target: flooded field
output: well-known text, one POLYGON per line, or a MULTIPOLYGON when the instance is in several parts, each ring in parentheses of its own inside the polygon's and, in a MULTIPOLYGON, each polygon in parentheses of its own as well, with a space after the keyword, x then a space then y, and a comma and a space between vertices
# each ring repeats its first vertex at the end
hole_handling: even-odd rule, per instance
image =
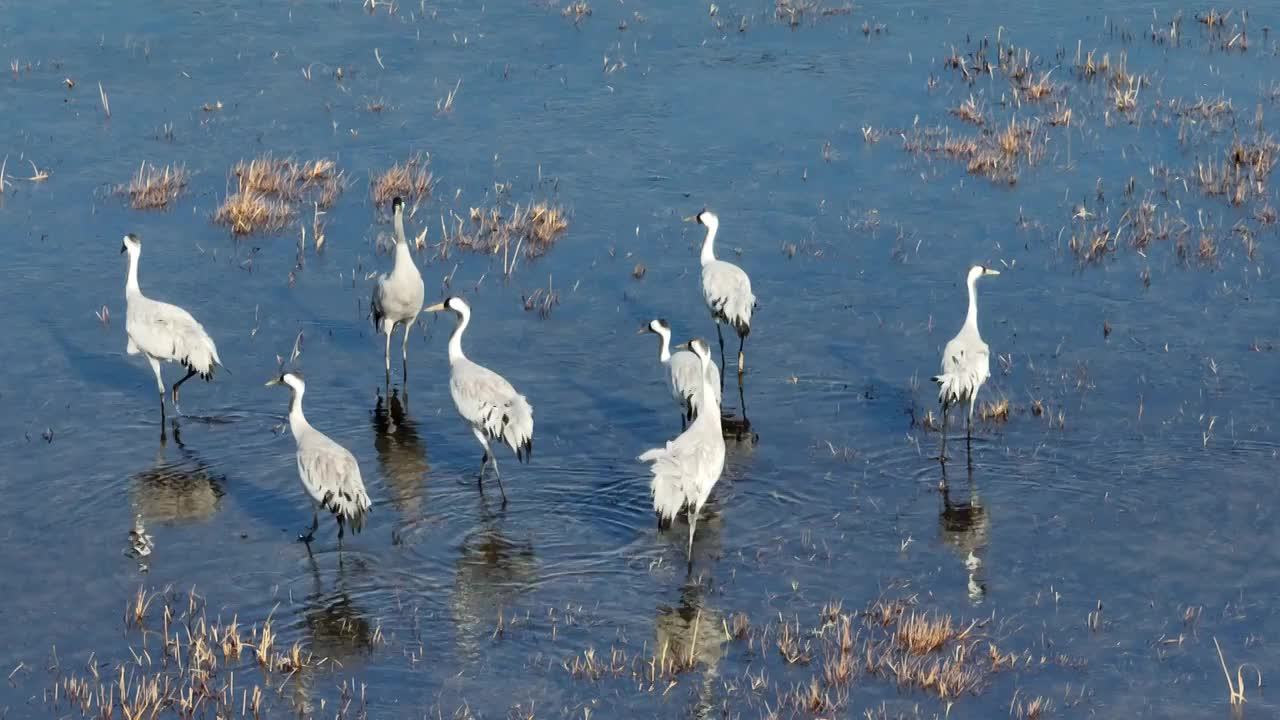
POLYGON ((425 3, 0 3, 6 141, 0 144, 1 287, 0 494, 4 499, 0 717, 725 717, 1272 717, 1280 579, 1276 284, 1279 15, 1169 3, 848 5, 824 0, 425 3), (686 566, 686 525, 657 529, 640 454, 681 432, 651 337, 635 335, 652 317, 667 318, 678 341, 716 333, 699 291, 700 226, 680 221, 706 207, 720 214, 719 254, 749 272, 758 301, 739 394, 730 346, 724 412, 751 424, 734 436, 686 566), (407 198, 407 228, 431 303, 459 294, 473 307, 466 351, 527 394, 538 422, 532 463, 498 452, 509 503, 476 488, 477 443, 452 407, 446 347, 453 317, 424 314, 408 338, 408 382, 401 382, 394 338, 390 388, 368 306, 375 275, 391 268, 389 195, 407 198), (187 307, 215 339, 228 371, 183 385, 181 409, 162 425, 146 360, 126 354, 123 234, 143 237, 140 284, 147 295, 187 307), (297 476, 286 394, 261 387, 287 366, 306 373, 308 419, 355 454, 375 506, 362 532, 338 544, 332 521, 323 522, 310 552, 295 539, 312 517, 297 476), (967 463, 960 423, 941 466, 935 385, 942 348, 965 319, 965 271, 978 262, 1002 271, 980 283, 980 327, 993 356, 967 463))

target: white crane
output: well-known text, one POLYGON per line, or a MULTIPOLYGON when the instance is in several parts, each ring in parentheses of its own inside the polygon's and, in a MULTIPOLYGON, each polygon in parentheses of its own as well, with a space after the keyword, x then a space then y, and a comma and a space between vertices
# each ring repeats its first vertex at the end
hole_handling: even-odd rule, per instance
POLYGON ((651 491, 655 510, 661 520, 670 523, 682 508, 687 509, 689 527, 688 558, 692 564, 692 547, 698 516, 723 470, 726 450, 720 422, 720 415, 715 393, 705 374, 707 367, 713 365, 708 345, 702 339, 693 339, 687 345, 698 358, 704 371, 702 384, 699 415, 687 429, 664 447, 648 450, 639 456, 639 461, 652 463, 651 491))
POLYGON ((721 403, 721 388, 719 371, 713 363, 704 371, 701 361, 693 352, 686 350, 678 350, 674 353, 670 352, 671 329, 666 319, 654 319, 638 330, 637 334, 653 333, 660 337, 659 360, 667 369, 667 379, 672 396, 681 410, 682 430, 687 422, 694 420, 698 416, 704 378, 713 388, 717 409, 721 403))
POLYGON ((379 275, 370 301, 374 327, 385 336, 385 365, 387 381, 390 377, 390 345, 392 335, 397 324, 404 324, 404 333, 402 347, 402 376, 407 382, 407 345, 409 333, 422 309, 425 295, 423 278, 415 264, 404 232, 403 215, 403 200, 397 196, 392 201, 395 242, 395 257, 392 272, 379 275))
POLYGON ((684 220, 697 222, 708 229, 701 249, 702 285, 704 300, 716 323, 723 363, 724 345, 720 322, 726 322, 733 326, 740 340, 738 359, 738 372, 740 379, 744 372, 743 344, 750 331, 751 316, 756 304, 756 298, 752 292, 750 280, 746 273, 734 264, 716 259, 714 252, 714 242, 719 225, 718 216, 705 209, 696 215, 684 220))
POLYGON ((999 276, 999 271, 979 265, 973 265, 967 275, 968 307, 966 319, 960 331, 944 348, 940 374, 931 378, 939 387, 939 401, 942 407, 942 462, 946 460, 946 436, 948 412, 951 407, 968 403, 968 410, 966 418, 966 440, 971 439, 971 427, 977 393, 990 375, 989 366, 990 349, 979 334, 976 286, 977 279, 984 276, 999 276))
POLYGON ((126 234, 123 239, 121 252, 129 254, 129 266, 125 289, 126 307, 127 354, 142 354, 146 356, 154 373, 160 395, 161 419, 162 425, 165 417, 165 388, 160 367, 161 361, 178 363, 187 369, 187 374, 172 386, 172 403, 177 411, 180 385, 197 374, 207 381, 212 378, 215 368, 222 366, 215 344, 203 327, 188 312, 177 306, 148 298, 143 295, 138 284, 138 268, 142 241, 136 234, 126 234))
POLYGON ((469 323, 471 311, 466 301, 458 297, 450 297, 440 303, 424 309, 428 312, 451 311, 457 315, 458 323, 450 338, 448 352, 451 369, 450 382, 451 394, 459 413, 467 423, 484 450, 478 480, 483 491, 484 468, 492 462, 505 506, 507 500, 496 458, 490 446, 490 440, 504 442, 514 451, 518 460, 528 462, 531 456, 533 440, 533 410, 525 397, 517 392, 502 376, 468 359, 463 352, 461 342, 462 336, 469 323))
POLYGON ((306 387, 302 376, 296 372, 287 372, 267 382, 267 386, 285 384, 293 391, 288 419, 297 447, 296 457, 300 479, 313 504, 313 523, 307 532, 300 535, 299 540, 309 545, 319 524, 318 509, 324 509, 333 514, 338 526, 338 541, 341 548, 345 525, 349 524, 354 534, 362 529, 366 515, 371 511, 372 504, 364 485, 358 464, 352 453, 310 425, 303 413, 302 402, 306 387))

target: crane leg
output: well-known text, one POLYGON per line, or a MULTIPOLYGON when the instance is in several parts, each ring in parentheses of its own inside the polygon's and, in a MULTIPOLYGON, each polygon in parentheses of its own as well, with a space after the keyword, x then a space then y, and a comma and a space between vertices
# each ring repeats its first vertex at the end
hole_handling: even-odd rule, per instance
POLYGON ((165 419, 165 401, 166 389, 161 375, 160 362, 156 359, 148 356, 148 361, 152 369, 155 376, 160 397, 161 417, 162 425, 165 419))
POLYGON ((941 407, 941 441, 940 462, 945 464, 946 460, 947 431, 948 407, 944 402, 941 407))
POLYGON ((176 411, 178 406, 179 398, 179 387, 186 381, 198 373, 193 369, 188 369, 187 374, 173 385, 171 393, 172 401, 176 411))
POLYGON ((688 535, 687 555, 689 566, 692 567, 692 550, 694 537, 696 529, 697 511, 694 507, 690 507, 688 511, 689 537, 688 535))
POLYGON ((318 510, 313 509, 313 523, 308 531, 299 535, 298 540, 308 545, 314 539, 314 535, 319 526, 318 515, 318 510))
POLYGON ((340 550, 342 549, 344 533, 344 517, 339 513, 336 517, 339 530, 338 537, 338 546, 340 550))
POLYGON ((719 319, 716 319, 716 324, 721 356, 721 388, 723 392, 725 362, 724 347, 724 343, 721 325, 719 319))
POLYGON ((383 333, 385 334, 385 346, 384 361, 387 381, 389 384, 390 363, 389 358, 392 328, 387 328, 384 321, 383 333))
POLYGON ((744 355, 743 350, 745 341, 745 337, 740 335, 740 346, 738 356, 738 372, 740 383, 745 370, 744 359, 744 355))
POLYGON ((502 499, 502 503, 504 507, 507 503, 507 498, 496 458, 491 452, 490 455, 490 461, 494 469, 499 486, 502 499))
POLYGON ((409 333, 413 325, 412 321, 405 324, 404 334, 402 344, 402 381, 407 384, 407 345, 409 338, 409 333))
POLYGON ((495 455, 490 448, 488 440, 481 431, 473 427, 473 433, 484 448, 485 454, 483 458, 478 482, 482 493, 483 493, 483 476, 485 465, 491 463, 494 468, 495 472, 503 499, 504 506, 507 501, 498 466, 495 455))
POLYGON ((972 467, 971 426, 972 428, 972 403, 970 407, 970 412, 967 416, 966 421, 966 445, 967 461, 970 468, 972 467))

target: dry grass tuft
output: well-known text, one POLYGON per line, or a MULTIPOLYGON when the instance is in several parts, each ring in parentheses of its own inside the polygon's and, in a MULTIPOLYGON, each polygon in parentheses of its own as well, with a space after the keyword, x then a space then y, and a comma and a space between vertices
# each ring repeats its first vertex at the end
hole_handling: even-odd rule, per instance
POLYGON ((1038 696, 1024 702, 1019 700, 1020 691, 1016 691, 1015 695, 1010 704, 1010 716, 1018 720, 1040 720, 1051 714, 1054 709, 1054 703, 1049 699, 1042 696, 1038 696))
POLYGON ((852 6, 848 4, 832 7, 823 6, 818 0, 775 0, 775 18, 786 23, 793 28, 799 26, 805 17, 823 17, 839 15, 849 15, 852 11, 852 6))
POLYGON ((568 227, 569 219, 563 207, 540 201, 524 206, 517 204, 508 209, 499 204, 486 208, 470 208, 469 221, 454 214, 454 232, 450 234, 447 226, 442 225, 441 256, 447 254, 447 248, 451 243, 462 249, 494 255, 503 254, 503 274, 509 276, 514 273, 520 257, 534 259, 543 255, 551 249, 568 227))
POLYGON ((188 182, 189 176, 184 165, 168 165, 158 168, 145 162, 140 165, 136 175, 126 184, 118 186, 117 192, 128 196, 133 209, 145 210, 164 209, 183 192, 188 182))
POLYGON ((1008 399, 1002 399, 996 402, 985 402, 980 409, 980 417, 982 420, 999 423, 1007 422, 1010 415, 1010 405, 1008 399))
POLYGON ((278 159, 268 154, 250 160, 240 160, 233 168, 232 173, 237 179, 237 191, 226 198, 214 214, 214 222, 229 227, 234 234, 247 235, 259 232, 273 232, 282 229, 295 214, 295 205, 307 200, 320 209, 329 209, 344 189, 343 174, 332 160, 324 158, 301 162, 292 158, 278 159))
POLYGON ((564 17, 571 18, 575 24, 592 15, 593 10, 589 3, 584 0, 578 0, 575 2, 571 2, 562 9, 561 13, 564 17))
POLYGON ((942 616, 917 613, 912 611, 898 621, 894 635, 894 642, 912 655, 925 655, 939 649, 958 635, 949 615, 942 616))
POLYGON ((50 713, 60 717, 151 719, 162 717, 256 719, 274 715, 268 705, 278 693, 263 690, 287 681, 290 674, 317 664, 298 641, 287 654, 273 652, 269 621, 244 636, 236 618, 226 625, 208 617, 204 600, 193 592, 182 596, 168 589, 151 594, 141 588, 125 609, 130 633, 128 655, 114 660, 91 661, 83 673, 67 672, 54 664, 52 684, 43 694, 50 713), (258 683, 235 671, 243 648, 254 647, 266 675, 258 683), (160 606, 158 627, 143 629, 142 624, 153 606, 160 606))
POLYGON ((1071 126, 1073 115, 1071 108, 1064 103, 1056 103, 1054 110, 1047 116, 1047 121, 1050 125, 1055 127, 1064 126, 1071 126))
POLYGON ((430 156, 419 153, 402 162, 396 164, 370 181, 371 194, 375 204, 381 207, 389 204, 394 197, 400 196, 409 204, 421 199, 429 198, 436 183, 434 176, 430 169, 430 156))
POLYGON ((1049 71, 1044 73, 1038 81, 1028 84, 1024 89, 1024 93, 1027 98, 1033 101, 1039 101, 1052 95, 1057 90, 1057 86, 1048 79, 1052 71, 1049 71))
POLYGON ((986 124, 986 117, 984 109, 979 105, 972 94, 959 106, 953 109, 949 112, 964 121, 980 126, 986 124))
POLYGON ((541 319, 549 318, 555 306, 559 306, 559 293, 555 291, 550 278, 546 289, 539 288, 522 297, 525 312, 536 311, 541 319))
POLYGON ((1035 165, 1044 154, 1044 140, 1038 124, 1033 121, 1020 122, 1014 117, 1009 125, 998 131, 984 130, 976 135, 956 134, 945 128, 921 128, 903 134, 903 150, 914 154, 939 155, 964 163, 968 172, 986 177, 992 181, 1005 184, 1016 184, 1021 168, 1035 165))
POLYGON ((229 227, 235 235, 248 235, 260 232, 274 232, 283 228, 293 216, 293 210, 288 204, 251 191, 235 193, 224 200, 215 213, 214 222, 229 227))
POLYGON ((802 637, 798 617, 793 625, 783 621, 779 627, 776 643, 779 653, 788 664, 800 664, 807 665, 811 660, 811 646, 808 640, 802 637))

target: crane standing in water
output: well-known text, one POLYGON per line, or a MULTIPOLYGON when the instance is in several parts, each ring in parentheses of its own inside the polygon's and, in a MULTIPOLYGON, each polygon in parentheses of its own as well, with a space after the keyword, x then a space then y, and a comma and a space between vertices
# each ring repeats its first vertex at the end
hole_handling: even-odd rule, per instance
POLYGON ((146 356, 154 373, 160 395, 161 423, 165 418, 165 387, 160 368, 161 361, 178 363, 187 369, 187 374, 172 385, 171 398, 176 412, 179 398, 179 388, 187 380, 198 374, 207 381, 211 379, 216 367, 222 366, 215 344, 203 327, 185 310, 177 306, 148 298, 142 294, 138 281, 138 268, 142 240, 134 233, 123 237, 121 252, 129 254, 129 265, 125 291, 126 303, 126 328, 128 339, 126 352, 131 355, 140 353, 146 356))
POLYGON ((712 385, 706 380, 706 369, 713 364, 707 344, 701 338, 688 342, 689 349, 698 357, 703 369, 700 407, 698 416, 686 430, 663 447, 649 450, 639 456, 639 461, 652 463, 651 491, 655 510, 661 519, 669 523, 682 508, 687 509, 689 528, 687 552, 690 565, 697 518, 723 470, 726 450, 721 428, 719 407, 712 385))
POLYGON ((940 374, 931 378, 939 387, 939 400, 942 411, 942 438, 941 461, 945 463, 948 411, 952 406, 968 404, 966 419, 966 440, 971 452, 971 428, 977 394, 990 375, 989 361, 990 353, 989 347, 981 338, 978 326, 976 283, 979 277, 1000 275, 999 271, 979 265, 970 268, 967 278, 968 300, 968 310, 964 324, 959 332, 944 348, 940 374))
POLYGON ((723 366, 724 346, 721 323, 726 322, 732 325, 740 340, 738 359, 738 373, 740 381, 745 370, 743 348, 746 336, 750 334, 752 313, 756 304, 756 298, 752 292, 750 280, 746 273, 736 265, 715 258, 714 243, 717 234, 719 222, 716 214, 704 209, 696 215, 684 220, 697 222, 708 229, 701 249, 702 285, 704 300, 716 323, 723 366))

